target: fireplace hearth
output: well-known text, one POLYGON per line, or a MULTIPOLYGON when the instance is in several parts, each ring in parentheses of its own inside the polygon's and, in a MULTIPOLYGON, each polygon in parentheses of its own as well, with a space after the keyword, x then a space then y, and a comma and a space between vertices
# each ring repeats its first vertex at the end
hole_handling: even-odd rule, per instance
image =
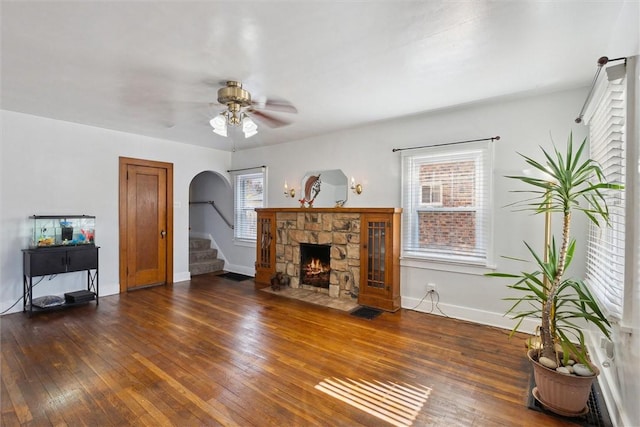
POLYGON ((331 245, 307 244, 300 244, 300 283, 303 284, 328 289, 330 284, 331 261, 330 257, 331 249, 331 245))

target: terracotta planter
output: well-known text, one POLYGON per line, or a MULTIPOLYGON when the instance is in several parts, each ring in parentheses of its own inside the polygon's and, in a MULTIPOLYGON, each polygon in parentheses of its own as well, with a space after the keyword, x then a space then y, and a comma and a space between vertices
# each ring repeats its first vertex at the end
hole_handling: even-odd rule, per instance
POLYGON ((534 369, 534 375, 536 386, 533 392, 535 398, 546 408, 551 411, 564 416, 577 416, 582 415, 587 412, 587 404, 591 390, 592 383, 599 373, 598 369, 592 365, 591 368, 595 374, 589 377, 585 377, 561 374, 551 369, 545 367, 537 362, 537 350, 529 350, 528 355, 534 369))

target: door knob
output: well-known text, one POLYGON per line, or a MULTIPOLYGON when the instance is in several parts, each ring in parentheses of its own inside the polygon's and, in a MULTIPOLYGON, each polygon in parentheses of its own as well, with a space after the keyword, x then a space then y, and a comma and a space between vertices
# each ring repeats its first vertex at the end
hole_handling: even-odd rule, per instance
POLYGON ((163 230, 160 232, 161 238, 164 238, 166 235, 167 234, 165 230, 163 230))

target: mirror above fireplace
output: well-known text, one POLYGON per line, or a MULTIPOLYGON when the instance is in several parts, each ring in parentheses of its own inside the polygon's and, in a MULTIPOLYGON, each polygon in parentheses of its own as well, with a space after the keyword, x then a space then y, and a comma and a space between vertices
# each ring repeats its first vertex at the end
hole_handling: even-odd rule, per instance
POLYGON ((338 207, 343 205, 347 202, 348 188, 348 180, 345 174, 338 168, 333 170, 322 170, 310 171, 306 173, 302 180, 300 198, 305 200, 308 206, 310 201, 313 207, 338 207))

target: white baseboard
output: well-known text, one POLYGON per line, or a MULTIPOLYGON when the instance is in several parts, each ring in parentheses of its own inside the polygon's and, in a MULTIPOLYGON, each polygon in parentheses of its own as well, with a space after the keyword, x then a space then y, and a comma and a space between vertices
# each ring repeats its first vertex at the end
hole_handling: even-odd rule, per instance
POLYGON ((14 313, 20 312, 24 309, 23 308, 22 296, 19 296, 20 300, 17 303, 16 300, 8 301, 4 301, 1 303, 2 311, 7 310, 7 312, 2 314, 2 315, 6 315, 14 313), (16 303, 12 308, 8 308, 14 304, 15 303, 16 303))
POLYGON ((173 278, 173 282, 175 283, 185 281, 187 281, 191 279, 191 275, 189 271, 185 271, 187 272, 180 272, 178 273, 174 272, 173 278))
POLYGON ((225 264, 225 271, 232 272, 249 276, 254 277, 255 277, 255 268, 240 265, 228 264, 230 265, 225 264))
MULTIPOLYGON (((422 300, 410 297, 401 297, 401 307, 421 312, 468 321, 494 327, 510 330, 515 326, 516 322, 503 314, 473 309, 468 307, 464 307, 440 303, 432 302, 427 298, 422 300)), ((520 326, 519 331, 526 333, 534 333, 539 323, 534 319, 525 319, 520 326)))

